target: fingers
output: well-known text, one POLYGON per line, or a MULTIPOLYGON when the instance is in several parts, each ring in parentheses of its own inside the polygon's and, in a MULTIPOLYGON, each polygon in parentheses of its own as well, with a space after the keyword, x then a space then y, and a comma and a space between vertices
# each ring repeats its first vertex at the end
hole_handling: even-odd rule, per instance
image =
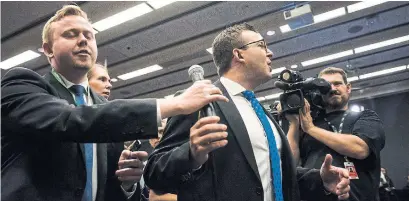
POLYGON ((193 141, 193 143, 203 145, 201 146, 205 146, 211 143, 222 140, 226 139, 228 134, 226 133, 228 132, 217 132, 215 133, 210 133, 201 137, 198 138, 193 141))
POLYGON ((193 125, 191 129, 198 129, 203 126, 203 125, 216 123, 220 121, 220 117, 216 116, 208 116, 210 117, 205 117, 201 118, 193 125))
POLYGON ((131 152, 131 154, 129 158, 135 159, 139 159, 141 161, 146 161, 148 158, 148 153, 144 151, 133 151, 135 152, 131 152))
POLYGON ((124 160, 129 158, 131 154, 131 151, 129 150, 125 150, 127 149, 123 150, 120 156, 119 160, 124 160))
POLYGON ((326 154, 324 161, 321 168, 323 170, 329 170, 331 167, 332 161, 333 159, 331 155, 330 154, 326 154))
POLYGON ((345 194, 339 195, 338 198, 340 200, 345 200, 349 198, 349 193, 347 193, 345 194))
POLYGON ((121 169, 116 171, 115 174, 121 182, 122 181, 139 181, 143 174, 143 169, 141 168, 124 168, 126 169, 121 169))
POLYGON ((143 169, 144 165, 143 162, 138 159, 130 159, 126 160, 120 160, 118 163, 118 167, 119 165, 120 169, 131 167, 132 168, 138 168, 142 167, 143 169))

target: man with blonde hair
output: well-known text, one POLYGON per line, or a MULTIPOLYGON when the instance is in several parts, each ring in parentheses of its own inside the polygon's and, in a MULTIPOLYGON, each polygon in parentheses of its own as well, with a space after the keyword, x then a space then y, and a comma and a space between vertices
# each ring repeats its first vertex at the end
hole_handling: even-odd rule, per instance
POLYGON ((52 67, 50 72, 43 77, 31 70, 24 68, 13 68, 5 74, 1 82, 1 103, 2 115, 1 150, 2 154, 1 199, 9 201, 33 200, 44 201, 92 201, 138 199, 138 185, 134 182, 139 180, 142 174, 143 162, 147 157, 147 153, 123 151, 123 144, 119 147, 115 142, 119 142, 157 137, 157 131, 161 119, 180 114, 192 113, 212 101, 227 101, 219 89, 207 81, 197 82, 178 97, 167 100, 158 99, 136 100, 116 100, 108 102, 89 88, 87 73, 94 65, 98 54, 94 31, 85 13, 78 6, 71 5, 62 7, 46 24, 43 31, 43 45, 44 53, 52 67))

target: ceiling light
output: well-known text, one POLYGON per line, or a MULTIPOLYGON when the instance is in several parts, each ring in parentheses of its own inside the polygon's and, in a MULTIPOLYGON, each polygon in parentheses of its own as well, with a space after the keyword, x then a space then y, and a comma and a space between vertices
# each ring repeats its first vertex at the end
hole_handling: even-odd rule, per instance
POLYGON ((289 66, 292 68, 297 68, 298 66, 299 65, 294 65, 296 64, 289 66))
POLYGON ((177 1, 162 0, 158 0, 156 1, 147 1, 147 3, 155 9, 157 9, 170 4, 175 2, 177 1))
POLYGON ((348 83, 349 82, 352 82, 360 79, 359 78, 358 76, 353 76, 355 77, 351 77, 347 78, 348 83))
POLYGON ((291 31, 291 29, 289 25, 287 24, 279 27, 281 32, 284 33, 291 31))
POLYGON ((275 34, 275 31, 267 31, 266 35, 267 34, 269 36, 271 36, 275 34))
POLYGON ((111 81, 112 82, 116 82, 119 81, 115 78, 112 78, 111 81))
POLYGON ((28 50, 24 52, 1 62, 1 66, 0 68, 6 70, 23 63, 38 57, 41 56, 40 54, 31 50, 28 50))
POLYGON ((364 46, 357 48, 354 49, 355 53, 360 53, 383 47, 396 44, 407 41, 409 41, 409 35, 405 35, 407 36, 404 36, 388 40, 372 44, 364 46))
POLYGON ((265 99, 268 100, 279 98, 282 93, 281 91, 280 93, 270 94, 272 95, 265 96, 265 99))
POLYGON ((207 51, 211 54, 213 54, 212 48, 209 48, 205 50, 207 51))
POLYGON ((125 22, 150 12, 154 10, 153 9, 145 3, 142 3, 135 6, 104 19, 94 23, 92 25, 96 30, 100 32, 125 22))
POLYGON ((265 101, 267 99, 264 97, 260 97, 256 98, 259 102, 265 101))
POLYGON ((156 64, 155 65, 147 67, 131 72, 118 76, 118 78, 122 80, 126 80, 143 75, 156 71, 163 69, 162 67, 156 64))
POLYGON ((331 19, 341 16, 342 16, 346 14, 345 7, 343 7, 333 10, 317 15, 313 17, 314 19, 314 23, 317 23, 322 22, 331 19))
POLYGON ((343 57, 348 56, 353 54, 353 50, 348 50, 343 52, 342 52, 326 56, 310 60, 302 62, 301 63, 304 67, 307 66, 315 64, 320 63, 331 60, 343 57))
POLYGON ((365 1, 357 3, 347 6, 348 13, 350 13, 365 9, 370 7, 384 3, 386 2, 384 1, 365 1))
POLYGON ((273 69, 271 72, 272 76, 274 74, 282 73, 281 72, 286 69, 286 67, 281 67, 279 68, 273 69))
POLYGON ((356 112, 360 112, 364 110, 364 107, 362 106, 356 105, 352 105, 350 109, 351 111, 356 112))
POLYGON ((396 67, 383 70, 377 71, 370 73, 365 74, 358 76, 361 78, 359 79, 364 79, 368 78, 382 75, 391 73, 404 70, 406 69, 406 66, 398 66, 400 67, 396 67))

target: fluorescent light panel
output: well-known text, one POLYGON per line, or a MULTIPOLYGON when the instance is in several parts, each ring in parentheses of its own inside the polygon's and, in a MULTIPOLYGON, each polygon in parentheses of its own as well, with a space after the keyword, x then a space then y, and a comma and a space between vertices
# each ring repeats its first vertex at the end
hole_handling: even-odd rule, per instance
POLYGON ((384 3, 386 2, 384 1, 375 1, 377 0, 372 1, 366 0, 368 1, 365 1, 357 3, 347 6, 348 13, 350 13, 365 9, 370 7, 384 3))
POLYGON ((279 67, 281 68, 273 69, 271 72, 272 75, 280 73, 287 68, 285 67, 279 67))
POLYGON ((150 5, 155 9, 158 9, 162 7, 170 4, 175 2, 177 1, 161 0, 157 0, 155 1, 148 1, 146 2, 150 5))
POLYGON ((116 82, 119 81, 115 78, 112 78, 111 81, 112 82, 116 82))
POLYGON ((342 16, 346 14, 345 7, 342 7, 340 8, 323 13, 315 16, 313 16, 314 20, 314 23, 318 23, 321 22, 342 16))
POLYGON ((352 82, 360 79, 359 78, 358 76, 353 76, 355 77, 351 77, 347 78, 348 83, 349 82, 352 82))
POLYGON ((377 71, 370 73, 364 74, 358 77, 360 77, 360 79, 364 79, 372 77, 374 77, 382 75, 391 73, 401 71, 406 69, 406 66, 398 66, 400 67, 396 67, 383 70, 377 71))
POLYGON ((340 52, 335 54, 329 55, 322 57, 306 61, 300 63, 304 66, 304 67, 320 63, 328 61, 339 58, 351 55, 353 54, 353 50, 346 50, 348 51, 340 52))
POLYGON ((207 51, 211 54, 213 54, 212 48, 209 48, 205 50, 207 51))
POLYGON ((400 43, 407 41, 409 41, 409 35, 405 35, 407 36, 404 36, 388 40, 372 44, 360 47, 354 49, 355 53, 361 53, 367 51, 368 51, 379 48, 400 43))
POLYGON ((264 97, 260 97, 256 98, 259 102, 265 101, 267 99, 264 97))
POLYGON ((265 99, 268 100, 279 98, 282 93, 281 91, 280 93, 270 94, 272 95, 265 96, 265 99))
POLYGON ((18 65, 26 62, 33 59, 38 57, 41 56, 40 54, 31 50, 28 50, 24 52, 1 62, 1 66, 0 68, 6 70, 18 65))
POLYGON ((147 67, 131 72, 118 76, 119 79, 123 80, 127 80, 133 78, 150 73, 156 71, 163 69, 162 67, 156 64, 155 65, 147 67))
POLYGON ((100 32, 123 23, 150 12, 154 10, 153 9, 145 3, 142 3, 135 6, 104 19, 97 22, 91 25, 96 29, 96 30, 100 32))
POLYGON ((284 33, 291 31, 291 29, 289 25, 287 24, 279 27, 281 32, 284 33))

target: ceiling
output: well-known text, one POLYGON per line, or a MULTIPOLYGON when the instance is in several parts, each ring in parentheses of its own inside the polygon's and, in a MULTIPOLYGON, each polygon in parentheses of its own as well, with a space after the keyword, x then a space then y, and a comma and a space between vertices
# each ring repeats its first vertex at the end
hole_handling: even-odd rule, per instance
MULTIPOLYGON (((196 64, 203 66, 206 79, 217 80, 217 74, 210 53, 205 50, 210 47, 215 36, 226 27, 234 23, 248 22, 255 26, 268 42, 268 48, 274 52, 272 67, 276 68, 297 65, 304 77, 316 76, 321 69, 328 66, 335 66, 345 69, 350 77, 409 64, 409 40, 404 42, 360 53, 356 51, 352 55, 304 67, 301 62, 349 50, 374 43, 405 36, 409 34, 409 2, 388 2, 285 33, 281 33, 279 27, 288 23, 283 16, 283 11, 292 9, 296 6, 309 3, 313 14, 316 15, 357 3, 356 2, 250 2, 183 1, 173 3, 109 29, 96 34, 99 53, 97 60, 103 64, 106 58, 111 79, 119 75, 156 64, 164 68, 158 71, 128 80, 119 80, 114 83, 111 98, 162 98, 192 85, 187 73, 189 66, 196 64), (266 31, 275 31, 274 35, 268 36, 266 31)), ((41 31, 48 18, 68 2, 33 2, 1 2, 1 62, 27 50, 37 51, 41 46, 41 31)), ((402 71, 352 82, 354 99, 375 97, 409 91, 409 71, 407 68, 402 71)), ((93 2, 77 2, 93 22, 95 22, 143 2, 126 1, 104 2, 91 1, 93 2)), ((44 55, 19 65, 32 69, 41 74, 51 70, 44 55)), ((255 89, 257 97, 264 97, 282 91, 272 86, 276 78, 255 89)), ((262 101, 270 103, 275 99, 262 101)), ((2 75, 7 71, 1 70, 2 75)))

